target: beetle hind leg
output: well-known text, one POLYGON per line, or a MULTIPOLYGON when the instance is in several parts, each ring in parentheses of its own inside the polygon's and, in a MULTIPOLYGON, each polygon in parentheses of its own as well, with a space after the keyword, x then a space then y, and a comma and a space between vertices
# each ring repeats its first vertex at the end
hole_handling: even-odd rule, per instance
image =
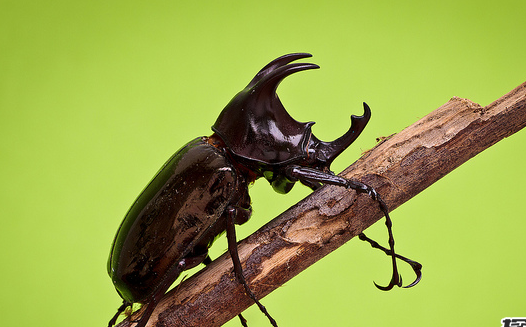
POLYGON ((112 318, 109 322, 108 327, 111 327, 115 325, 119 316, 127 307, 132 305, 132 303, 129 303, 125 301, 123 301, 123 304, 118 308, 117 312, 112 318))
MULTIPOLYGON (((169 270, 166 276, 166 281, 175 280, 183 271, 194 267, 198 265, 205 260, 208 256, 207 252, 199 255, 184 258, 181 260, 169 270)), ((155 308, 171 285, 171 282, 165 282, 156 290, 149 300, 146 308, 142 314, 138 322, 134 327, 144 327, 147 323, 155 308)))

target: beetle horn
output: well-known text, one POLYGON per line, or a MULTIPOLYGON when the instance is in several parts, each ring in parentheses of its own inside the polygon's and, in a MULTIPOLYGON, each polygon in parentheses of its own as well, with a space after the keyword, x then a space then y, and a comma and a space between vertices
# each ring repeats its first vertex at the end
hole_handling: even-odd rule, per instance
MULTIPOLYGON (((257 82, 251 87, 255 92, 256 97, 263 95, 265 99, 272 100, 273 98, 277 98, 276 90, 280 82, 286 77, 296 72, 311 69, 316 69, 320 67, 316 64, 306 63, 291 63, 293 64, 288 64, 273 70, 265 75, 259 78, 257 82)), ((281 103, 279 107, 283 107, 281 103)))
POLYGON ((319 68, 319 66, 311 63, 290 63, 295 60, 312 56, 307 53, 296 53, 282 56, 272 61, 259 71, 249 84, 230 101, 220 114, 212 128, 221 138, 234 154, 258 162, 284 162, 295 158, 305 156, 304 152, 310 136, 310 126, 314 123, 302 123, 294 120, 284 108, 276 92, 278 86, 284 78, 296 72, 319 68))
POLYGON ((284 66, 293 61, 304 58, 312 57, 312 55, 308 53, 293 53, 291 54, 287 54, 275 59, 268 64, 259 71, 251 81, 248 85, 248 87, 252 87, 257 83, 265 76, 272 72, 278 68, 284 66))
POLYGON ((349 146, 354 142, 364 129, 371 117, 371 112, 369 107, 365 102, 363 103, 364 109, 364 114, 361 116, 351 115, 351 125, 348 131, 342 136, 331 142, 323 142, 314 137, 313 136, 312 142, 314 143, 312 147, 315 148, 316 158, 324 162, 329 166, 332 161, 349 146))

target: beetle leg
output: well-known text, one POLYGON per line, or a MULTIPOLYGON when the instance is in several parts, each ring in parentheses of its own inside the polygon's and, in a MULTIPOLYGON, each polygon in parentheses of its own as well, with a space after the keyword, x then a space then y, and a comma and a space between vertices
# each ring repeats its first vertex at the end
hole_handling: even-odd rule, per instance
MULTIPOLYGON (((161 299, 165 294, 172 283, 166 283, 160 286, 154 293, 150 301, 146 304, 147 306, 144 312, 135 327, 144 327, 148 321, 155 308, 161 299)), ((192 257, 184 258, 180 260, 178 264, 173 266, 168 272, 165 280, 174 280, 180 275, 182 271, 189 269, 196 266, 202 262, 203 262, 207 255, 206 253, 201 255, 192 257)))
MULTIPOLYGON (((248 327, 246 319, 243 317, 241 313, 237 315, 238 316, 240 320, 243 327, 248 327)), ((210 257, 208 256, 206 256, 202 263, 206 266, 213 262, 212 261, 210 257)))
POLYGON ((247 321, 243 316, 241 313, 239 314, 238 315, 238 316, 243 327, 248 327, 247 321))
POLYGON ((304 185, 310 188, 314 191, 320 188, 322 185, 321 183, 308 180, 301 180, 300 182, 304 185))
MULTIPOLYGON (((259 307, 260 311, 264 313, 271 322, 272 326, 277 327, 277 323, 270 315, 266 309, 258 300, 251 290, 246 281, 244 277, 241 263, 239 258, 237 246, 235 227, 236 216, 238 215, 238 210, 247 210, 242 208, 237 208, 232 206, 227 209, 228 218, 227 216, 226 228, 228 247, 233 263, 235 276, 240 284, 242 284, 247 294, 256 304, 259 307)), ((241 322, 246 326, 246 320, 240 315, 241 322)))
POLYGON ((202 263, 206 266, 210 264, 212 262, 211 258, 207 255, 205 259, 204 259, 202 263))
MULTIPOLYGON (((412 283, 403 288, 409 288, 415 285, 420 281, 422 274, 421 270, 423 266, 417 262, 400 255, 395 254, 396 258, 397 258, 409 264, 413 269, 417 277, 412 283)), ((366 241, 374 248, 382 250, 385 254, 390 255, 393 253, 388 249, 380 245, 375 241, 366 236, 363 232, 359 234, 359 240, 366 241)))
MULTIPOLYGON (((397 268, 396 258, 399 257, 394 250, 394 237, 392 231, 392 222, 389 215, 387 206, 378 193, 371 187, 363 183, 338 176, 331 173, 327 173, 313 168, 291 165, 285 169, 285 175, 293 180, 298 180, 307 185, 317 183, 329 184, 353 189, 359 193, 366 193, 374 200, 378 202, 380 208, 386 219, 385 223, 388 231, 389 239, 389 249, 386 253, 391 256, 393 271, 392 278, 388 286, 381 286, 375 283, 375 286, 381 290, 389 290, 396 286, 402 287, 402 281, 397 268)), ((417 265, 412 264, 413 260, 406 259, 410 261, 403 260, 411 265, 417 275, 417 279, 412 283, 405 287, 412 287, 421 279, 421 266, 418 262, 417 265)), ((371 246, 374 244, 370 242, 371 246)))
POLYGON ((110 327, 114 326, 119 316, 126 308, 127 307, 132 305, 132 303, 129 303, 125 301, 123 301, 123 304, 118 308, 117 312, 109 322, 108 327, 110 327))

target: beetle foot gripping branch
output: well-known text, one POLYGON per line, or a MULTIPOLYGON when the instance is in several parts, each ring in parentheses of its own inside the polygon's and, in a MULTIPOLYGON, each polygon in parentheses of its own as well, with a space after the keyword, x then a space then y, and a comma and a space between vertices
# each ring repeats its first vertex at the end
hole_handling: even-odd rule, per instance
POLYGON ((391 249, 387 249, 381 246, 375 241, 369 238, 362 232, 359 236, 360 240, 368 242, 374 248, 382 250, 383 252, 392 257, 393 273, 392 278, 388 286, 381 286, 375 283, 374 283, 377 288, 385 291, 390 290, 395 286, 402 287, 402 279, 398 272, 396 261, 396 258, 400 259, 410 265, 416 274, 416 279, 410 284, 403 288, 409 288, 417 284, 420 280, 422 275, 421 271, 422 265, 417 262, 396 254, 394 250, 394 237, 392 231, 392 223, 387 206, 375 189, 363 183, 352 180, 348 180, 347 187, 355 190, 359 193, 366 193, 374 200, 378 202, 379 206, 385 217, 386 221, 385 223, 388 230, 389 239, 388 242, 391 249))
MULTIPOLYGON (((392 223, 387 206, 375 189, 363 183, 353 180, 349 180, 335 175, 309 168, 295 166, 287 167, 286 173, 290 180, 298 180, 307 185, 319 185, 319 183, 341 186, 355 190, 358 193, 364 193, 368 195, 374 200, 378 202, 380 208, 386 219, 386 226, 388 230, 390 249, 386 249, 373 240, 365 236, 362 232, 359 238, 370 243, 373 247, 381 250, 392 258, 392 263, 393 271, 392 278, 388 286, 381 286, 374 283, 377 288, 385 291, 390 290, 395 286, 402 287, 402 279, 398 272, 396 258, 400 259, 409 264, 413 269, 417 277, 414 282, 403 288, 408 288, 417 284, 421 278, 421 271, 422 265, 414 261, 399 255, 394 251, 394 237, 392 231, 392 223)), ((314 190, 319 186, 315 186, 314 190)))
POLYGON ((378 289, 386 291, 391 289, 395 286, 402 287, 402 277, 399 275, 396 262, 396 258, 398 258, 409 264, 413 269, 417 277, 412 283, 403 288, 409 288, 417 284, 420 280, 422 275, 421 271, 422 265, 419 263, 396 254, 394 250, 394 237, 392 231, 392 223, 387 206, 378 193, 372 187, 366 186, 370 189, 367 192, 371 197, 379 203, 379 206, 385 217, 386 221, 385 223, 388 230, 389 238, 389 243, 390 249, 387 249, 381 246, 375 241, 369 238, 362 232, 359 236, 360 240, 369 242, 373 248, 376 248, 381 250, 392 258, 393 272, 392 278, 388 286, 381 286, 376 283, 374 283, 378 289))
MULTIPOLYGON (((405 288, 409 288, 414 286, 421 280, 422 274, 421 270, 423 266, 417 262, 400 255, 396 254, 395 253, 395 257, 407 263, 411 266, 414 271, 416 275, 416 279, 410 284, 406 286, 402 286, 405 288)), ((392 255, 392 251, 380 245, 375 241, 367 237, 364 233, 359 233, 359 240, 366 241, 374 248, 382 250, 386 255, 392 255)), ((382 289, 383 288, 374 283, 378 288, 382 289)))
MULTIPOLYGON (((136 327, 144 327, 162 297, 181 272, 203 263, 209 263, 208 249, 216 238, 225 231, 236 277, 250 298, 267 317, 273 326, 278 325, 256 297, 245 280, 237 249, 235 227, 250 219, 251 209, 248 185, 263 176, 277 192, 287 194, 298 181, 314 190, 326 183, 353 189, 360 193, 366 193, 378 202, 386 217, 390 249, 383 248, 363 234, 359 237, 391 256, 393 261, 393 277, 389 286, 378 288, 387 290, 402 283, 396 265, 397 258, 409 263, 417 273, 417 280, 406 287, 414 286, 420 279, 421 265, 395 253, 393 236, 387 206, 370 186, 334 175, 330 170, 330 165, 334 159, 356 140, 367 124, 371 116, 370 108, 364 102, 364 115, 351 117, 351 126, 345 134, 331 142, 322 142, 311 133, 312 122, 301 123, 293 119, 284 108, 276 93, 279 83, 286 77, 296 72, 319 68, 316 64, 291 62, 312 56, 306 53, 293 53, 277 58, 261 69, 248 85, 227 104, 212 127, 214 134, 208 137, 198 137, 186 144, 170 158, 138 197, 127 213, 116 234, 110 254, 107 269, 115 287, 124 302, 109 324, 113 325, 122 311, 136 302, 147 306, 136 327)), ((240 313, 241 324, 248 325, 240 313)), ((209 321, 202 321, 200 325, 208 325, 209 321)))

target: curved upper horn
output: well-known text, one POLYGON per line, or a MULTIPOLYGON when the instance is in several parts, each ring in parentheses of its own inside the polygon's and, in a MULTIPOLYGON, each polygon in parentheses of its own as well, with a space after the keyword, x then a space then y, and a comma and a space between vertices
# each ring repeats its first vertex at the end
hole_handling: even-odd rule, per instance
POLYGON ((260 70, 250 82, 247 87, 251 87, 261 80, 262 77, 268 74, 278 68, 284 66, 293 61, 304 58, 312 57, 312 55, 308 53, 293 53, 291 54, 287 54, 277 58, 272 61, 260 70))
POLYGON ((319 68, 319 66, 311 63, 290 63, 295 60, 312 56, 306 53, 295 53, 286 55, 275 59, 258 72, 248 85, 231 100, 220 114, 212 128, 215 133, 220 136, 232 153, 238 156, 257 163, 275 164, 305 157, 305 151, 309 142, 311 122, 305 123, 299 122, 292 118, 285 109, 276 93, 276 89, 284 78, 296 72, 319 68))

